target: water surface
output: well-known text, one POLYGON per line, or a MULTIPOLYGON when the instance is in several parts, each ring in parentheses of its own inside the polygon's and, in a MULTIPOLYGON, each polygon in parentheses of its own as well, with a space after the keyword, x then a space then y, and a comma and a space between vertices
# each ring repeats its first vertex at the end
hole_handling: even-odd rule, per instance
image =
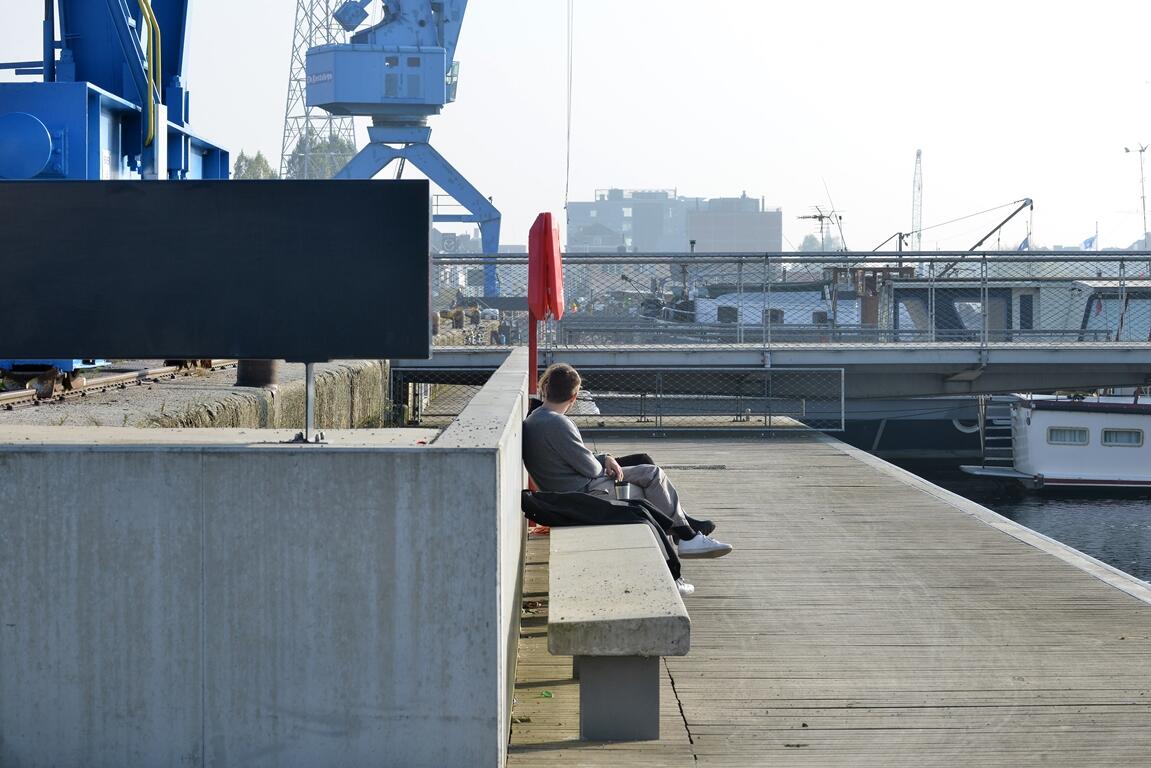
POLYGON ((1109 489, 1094 491, 1027 492, 1017 485, 1004 484, 966 475, 953 466, 908 462, 901 466, 932 482, 989 508, 1009 519, 1063 543, 1145 581, 1151 581, 1151 494, 1126 492, 1109 489))

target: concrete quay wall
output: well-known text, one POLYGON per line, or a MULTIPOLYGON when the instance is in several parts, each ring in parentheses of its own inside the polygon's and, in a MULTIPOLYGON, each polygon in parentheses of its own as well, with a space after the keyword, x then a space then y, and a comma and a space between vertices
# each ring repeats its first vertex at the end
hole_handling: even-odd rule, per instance
MULTIPOLYGON (((305 421, 305 380, 299 377, 288 378, 281 373, 281 382, 275 390, 250 388, 242 388, 204 399, 174 412, 152 412, 142 419, 144 426, 165 427, 279 428, 302 429, 305 421)), ((389 363, 385 360, 350 360, 316 366, 316 425, 322 429, 384 427, 390 414, 390 402, 388 397, 389 363)))
POLYGON ((502 766, 510 720, 524 528, 518 497, 523 481, 519 430, 526 406, 526 354, 519 350, 449 429, 425 447, 400 430, 329 431, 325 447, 281 444, 291 433, 217 430, 10 427, 0 433, 0 506, 6 518, 0 530, 0 765, 24 768, 83 766, 502 766))

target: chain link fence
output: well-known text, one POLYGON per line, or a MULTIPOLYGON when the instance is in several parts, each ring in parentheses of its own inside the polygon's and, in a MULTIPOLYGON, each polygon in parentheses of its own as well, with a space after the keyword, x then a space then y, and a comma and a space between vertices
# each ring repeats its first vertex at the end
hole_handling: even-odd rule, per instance
POLYGON ((580 369, 583 386, 580 399, 569 414, 580 427, 618 431, 707 430, 770 431, 804 429, 843 431, 843 369, 818 369, 798 368, 776 369, 749 368, 667 369, 599 367, 580 369))
MULTIPOLYGON (((966 345, 1151 343, 1151 252, 1120 252, 1077 255, 957 252, 940 254, 747 255, 635 254, 566 256, 564 270, 567 310, 562 320, 548 324, 547 343, 557 349, 646 345, 771 346, 785 344, 961 344, 966 345)), ((435 303, 442 315, 470 307, 496 324, 485 343, 516 344, 526 339, 526 256, 475 257, 438 257, 434 262, 435 303), (483 296, 485 277, 493 276, 500 286, 500 296, 483 296)))

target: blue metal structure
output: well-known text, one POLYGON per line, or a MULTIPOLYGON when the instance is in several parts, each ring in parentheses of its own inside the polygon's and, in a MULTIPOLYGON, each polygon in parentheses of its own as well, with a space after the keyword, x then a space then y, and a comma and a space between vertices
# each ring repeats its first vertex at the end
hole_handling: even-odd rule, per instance
MULTIPOLYGON (((468 0, 382 0, 386 13, 381 23, 360 29, 368 17, 366 9, 375 0, 347 0, 333 16, 352 36, 349 43, 319 46, 309 50, 307 57, 307 103, 337 115, 372 117, 370 143, 352 159, 336 178, 371 179, 395 160, 410 162, 461 205, 467 214, 434 214, 434 222, 474 222, 480 226, 483 253, 498 253, 501 215, 492 203, 430 145, 431 128, 427 126, 427 118, 440 113, 445 105, 455 100, 459 72, 455 52, 468 0)), ((485 296, 499 295, 495 267, 485 267, 485 296)))
MULTIPOLYGON (((229 153, 192 132, 188 125, 190 98, 183 79, 186 25, 191 0, 44 0, 41 60, 0 63, 0 69, 14 70, 17 75, 39 76, 40 80, 0 83, 0 180, 223 179, 229 175, 229 153)), ((99 361, 25 360, 0 360, 2 370, 21 365, 56 367, 65 372, 99 361)))

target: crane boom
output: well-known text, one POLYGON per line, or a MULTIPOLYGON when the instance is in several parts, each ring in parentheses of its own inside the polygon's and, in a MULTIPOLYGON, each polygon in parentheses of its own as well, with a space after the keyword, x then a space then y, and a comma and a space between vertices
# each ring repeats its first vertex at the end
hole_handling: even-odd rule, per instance
MULTIPOLYGON (((1029 198, 1025 198, 1019 201, 1020 205, 969 249, 969 251, 975 251, 985 242, 999 231, 1017 215, 1025 209, 1033 208, 1033 201, 1029 198)), ((938 277, 941 278, 946 276, 955 268, 959 261, 952 262, 942 269, 938 277)))
POLYGON ((1029 198, 1025 198, 1018 202, 1022 203, 1018 207, 974 245, 969 250, 974 251, 978 249, 983 243, 1000 230, 1018 214, 1024 210, 1029 208, 1033 208, 1033 201, 1029 198))

